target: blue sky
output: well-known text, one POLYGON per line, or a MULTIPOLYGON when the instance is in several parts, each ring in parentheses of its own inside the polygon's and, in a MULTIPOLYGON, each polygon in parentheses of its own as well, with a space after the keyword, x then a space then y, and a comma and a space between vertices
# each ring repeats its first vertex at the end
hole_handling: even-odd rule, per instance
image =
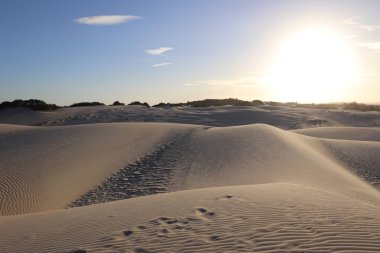
MULTIPOLYGON (((64 105, 82 101, 98 101, 109 103, 118 100, 127 103, 136 100, 146 101, 150 103, 165 102, 180 102, 197 99, 234 97, 243 99, 284 100, 290 99, 302 101, 305 96, 313 103, 328 100, 343 101, 378 102, 380 69, 380 34, 379 1, 296 1, 212 0, 172 1, 150 0, 123 1, 119 0, 61 0, 0 0, 0 101, 17 99, 38 98, 53 103, 64 105), (269 81, 271 73, 270 67, 286 38, 299 30, 305 29, 309 24, 322 26, 333 30, 355 54, 355 65, 360 65, 360 73, 355 78, 355 85, 338 86, 347 90, 342 98, 337 89, 328 97, 308 96, 304 93, 317 88, 293 86, 290 81, 275 85, 269 81), (297 90, 296 97, 283 96, 285 88, 297 90)), ((285 66, 293 64, 292 59, 285 59, 285 66)), ((319 73, 310 71, 311 78, 319 73)), ((320 94, 326 93, 325 89, 320 94)))

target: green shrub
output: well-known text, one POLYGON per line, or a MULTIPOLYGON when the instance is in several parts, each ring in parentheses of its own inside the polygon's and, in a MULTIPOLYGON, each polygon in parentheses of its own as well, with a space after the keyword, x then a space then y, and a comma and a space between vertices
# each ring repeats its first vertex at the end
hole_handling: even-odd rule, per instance
POLYGON ((59 108, 57 105, 53 104, 48 104, 45 102, 41 100, 34 99, 24 100, 18 99, 11 102, 7 101, 1 103, 0 106, 0 110, 8 108, 18 108, 22 107, 25 108, 29 108, 36 111, 50 111, 55 110, 59 108))

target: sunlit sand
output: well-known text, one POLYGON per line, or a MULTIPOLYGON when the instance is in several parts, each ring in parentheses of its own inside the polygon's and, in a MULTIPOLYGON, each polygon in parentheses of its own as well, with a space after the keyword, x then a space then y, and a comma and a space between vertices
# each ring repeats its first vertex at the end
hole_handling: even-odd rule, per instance
POLYGON ((320 252, 377 252, 380 247, 380 193, 380 137, 378 112, 366 112, 275 107, 266 105, 257 107, 151 108, 136 106, 63 108, 52 112, 36 112, 25 109, 9 109, 0 111, 0 212, 0 252, 320 252))

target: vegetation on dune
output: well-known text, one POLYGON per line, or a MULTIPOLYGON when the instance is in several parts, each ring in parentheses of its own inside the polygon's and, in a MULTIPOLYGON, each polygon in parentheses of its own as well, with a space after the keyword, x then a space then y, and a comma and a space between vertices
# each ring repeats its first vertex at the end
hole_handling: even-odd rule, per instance
POLYGON ((11 102, 7 101, 1 103, 0 106, 0 110, 1 110, 9 108, 28 108, 37 111, 50 111, 55 110, 59 108, 57 105, 53 104, 48 104, 45 102, 41 100, 36 99, 32 99, 26 100, 17 99, 11 102))
MULTIPOLYGON (((185 103, 165 103, 161 102, 151 107, 165 108, 186 106, 193 107, 227 106, 262 106, 266 105, 275 106, 282 106, 294 108, 321 109, 328 110, 349 110, 372 111, 380 111, 380 105, 372 105, 354 102, 348 103, 321 103, 319 104, 311 103, 283 102, 268 101, 264 102, 260 100, 246 101, 233 98, 226 99, 208 99, 193 101, 189 101, 185 103)), ((48 104, 42 100, 34 99, 24 100, 18 99, 11 102, 7 101, 0 103, 0 110, 8 108, 29 108, 36 111, 50 111, 58 109, 60 107, 54 104, 48 104)), ((103 106, 106 104, 99 102, 81 102, 79 103, 74 103, 68 107, 103 106)), ((137 105, 144 106, 148 108, 151 106, 145 102, 134 101, 127 105, 137 105)), ((123 102, 115 101, 111 106, 125 105, 123 102)))
POLYGON ((252 104, 252 102, 246 101, 241 100, 232 98, 227 98, 229 99, 208 99, 190 102, 186 103, 189 105, 195 107, 199 107, 218 106, 224 106, 228 105, 235 106, 251 106, 252 104))
POLYGON ((343 105, 343 109, 349 110, 353 110, 370 111, 380 111, 380 105, 369 105, 361 103, 352 102, 352 103, 345 104, 343 105))
POLYGON ((94 106, 98 106, 103 105, 103 106, 106 104, 99 102, 81 102, 79 103, 75 103, 69 106, 70 107, 79 107, 94 106))
POLYGON ((116 101, 110 106, 116 106, 125 105, 125 104, 118 101, 116 101))
POLYGON ((252 103, 253 107, 254 106, 266 105, 265 104, 263 101, 259 100, 253 100, 252 103))
POLYGON ((145 102, 144 103, 137 101, 135 101, 128 104, 129 105, 139 105, 147 107, 151 107, 150 106, 149 104, 145 102))
POLYGON ((362 103, 353 102, 349 103, 326 103, 316 104, 312 103, 310 104, 306 104, 294 102, 288 102, 284 103, 278 102, 274 102, 270 101, 272 102, 265 102, 266 104, 274 106, 283 106, 299 108, 317 109, 336 110, 350 110, 371 111, 380 111, 380 106, 378 105, 369 105, 362 103))
POLYGON ((296 104, 295 107, 299 108, 303 108, 320 109, 327 109, 325 110, 332 109, 340 109, 341 107, 341 105, 332 103, 324 103, 322 104, 296 104))
POLYGON ((193 101, 189 101, 185 103, 164 103, 162 102, 153 106, 154 107, 176 107, 183 106, 200 107, 221 106, 251 106, 264 105, 264 102, 263 102, 259 100, 253 100, 252 102, 248 101, 241 100, 234 98, 229 98, 227 99, 208 99, 193 101))
POLYGON ((158 108, 162 107, 160 108, 164 107, 162 108, 175 107, 186 106, 186 103, 167 103, 159 102, 161 103, 151 106, 154 107, 160 107, 158 108))

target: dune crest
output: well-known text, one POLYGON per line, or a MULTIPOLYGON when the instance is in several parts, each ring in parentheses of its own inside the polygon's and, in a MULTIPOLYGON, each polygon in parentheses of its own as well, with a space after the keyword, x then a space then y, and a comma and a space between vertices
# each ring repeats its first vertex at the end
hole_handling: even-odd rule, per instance
POLYGON ((75 199, 85 192, 99 184, 116 171, 128 164, 134 162, 172 139, 178 134, 195 126, 164 124, 118 123, 120 124, 99 124, 49 128, 45 127, 24 127, 1 125, 0 129, 12 130, 14 134, 1 133, 0 154, 0 195, 2 200, 0 204, 0 215, 10 215, 44 211, 65 208, 75 199))
MULTIPOLYGON (((176 160, 170 165, 160 165, 166 168, 171 167, 172 171, 167 179, 168 188, 160 192, 221 186, 244 185, 270 183, 294 183, 345 195, 377 205, 380 201, 378 192, 344 167, 342 162, 318 139, 295 134, 266 125, 255 125, 225 128, 203 128, 199 126, 148 123, 112 123, 48 128, 44 127, 33 127, 17 134, 4 136, 1 146, 1 181, 2 189, 0 193, 2 197, 1 209, 2 215, 9 215, 43 211, 65 208, 83 194, 100 184, 118 170, 158 149, 178 136, 178 145, 181 145, 181 136, 189 132, 186 147, 181 150, 177 146, 171 149, 180 152, 174 159, 170 157, 175 155, 165 150, 166 159, 176 160)), ((146 189, 148 182, 146 172, 136 170, 135 174, 143 174, 147 179, 135 187, 137 192, 146 189)), ((153 179, 168 172, 160 172, 158 167, 152 174, 153 179)), ((118 194, 123 190, 116 188, 111 192, 118 194)), ((148 171, 156 161, 152 160, 148 165, 148 171)), ((103 190, 100 195, 110 195, 103 190)), ((111 196, 106 201, 116 200, 111 196)), ((149 192, 135 196, 149 195, 149 192)), ((377 150, 377 146, 371 148, 377 150)))

